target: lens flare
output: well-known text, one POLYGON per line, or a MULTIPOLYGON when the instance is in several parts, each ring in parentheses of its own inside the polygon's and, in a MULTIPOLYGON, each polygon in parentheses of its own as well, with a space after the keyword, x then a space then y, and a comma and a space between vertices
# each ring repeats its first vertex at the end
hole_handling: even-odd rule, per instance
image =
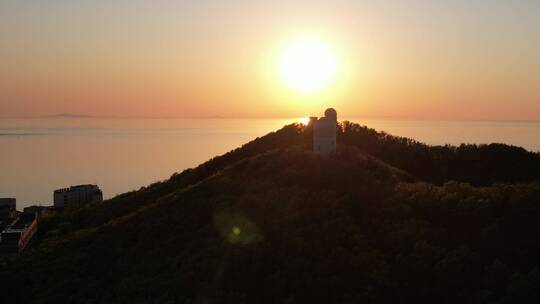
POLYGON ((215 226, 219 234, 228 242, 232 244, 241 245, 245 246, 259 242, 263 239, 263 235, 255 223, 250 218, 240 211, 232 209, 222 209, 224 210, 219 210, 214 213, 213 218, 215 226))

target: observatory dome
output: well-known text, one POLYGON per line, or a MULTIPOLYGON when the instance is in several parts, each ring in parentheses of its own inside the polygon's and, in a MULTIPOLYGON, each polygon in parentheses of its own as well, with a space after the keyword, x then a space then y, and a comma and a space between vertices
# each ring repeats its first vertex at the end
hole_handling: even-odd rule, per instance
POLYGON ((336 110, 332 108, 328 108, 325 112, 325 117, 331 118, 335 120, 337 120, 337 114, 336 110))

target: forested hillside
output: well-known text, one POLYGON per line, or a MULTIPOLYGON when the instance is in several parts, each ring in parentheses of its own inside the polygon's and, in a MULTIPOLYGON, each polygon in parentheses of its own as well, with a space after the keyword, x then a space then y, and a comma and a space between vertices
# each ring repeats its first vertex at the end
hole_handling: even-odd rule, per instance
POLYGON ((355 146, 366 153, 377 157, 391 165, 402 169, 423 180, 439 184, 452 180, 466 182, 476 185, 490 185, 494 183, 504 183, 525 182, 531 180, 540 180, 540 153, 528 152, 524 148, 495 143, 486 145, 463 144, 459 146, 430 146, 408 138, 394 136, 345 121, 341 126, 338 141, 345 145, 355 146))
POLYGON ((515 147, 497 144, 482 146, 471 145, 435 147, 383 133, 345 121, 339 128, 337 155, 324 160, 310 152, 311 130, 309 126, 290 125, 198 166, 173 175, 170 179, 116 197, 101 204, 53 216, 42 221, 39 238, 33 249, 18 257, 0 260, 0 285, 5 303, 421 303, 534 303, 540 301, 540 155, 515 147))

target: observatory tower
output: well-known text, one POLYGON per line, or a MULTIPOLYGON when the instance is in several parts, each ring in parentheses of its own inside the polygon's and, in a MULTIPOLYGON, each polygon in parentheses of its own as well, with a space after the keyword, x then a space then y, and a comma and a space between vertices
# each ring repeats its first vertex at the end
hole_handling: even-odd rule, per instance
POLYGON ((313 126, 313 148, 314 152, 324 157, 335 154, 336 150, 336 136, 337 116, 337 112, 332 108, 330 108, 325 111, 325 116, 318 119, 314 118, 311 119, 313 126))

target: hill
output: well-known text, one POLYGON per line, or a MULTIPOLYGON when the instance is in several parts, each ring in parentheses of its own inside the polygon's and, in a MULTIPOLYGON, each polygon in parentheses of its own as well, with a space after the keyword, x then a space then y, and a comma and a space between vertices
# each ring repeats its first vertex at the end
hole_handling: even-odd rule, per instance
POLYGON ((291 124, 199 166, 173 175, 170 179, 114 198, 102 204, 50 217, 43 221, 36 248, 17 258, 0 260, 0 284, 3 288, 2 298, 14 303, 283 303, 410 303, 456 303, 529 303, 539 299, 540 271, 538 240, 540 236, 540 154, 504 145, 445 147, 431 147, 409 139, 395 137, 345 121, 341 126, 338 138, 338 153, 334 158, 320 159, 310 152, 311 129, 291 124))

